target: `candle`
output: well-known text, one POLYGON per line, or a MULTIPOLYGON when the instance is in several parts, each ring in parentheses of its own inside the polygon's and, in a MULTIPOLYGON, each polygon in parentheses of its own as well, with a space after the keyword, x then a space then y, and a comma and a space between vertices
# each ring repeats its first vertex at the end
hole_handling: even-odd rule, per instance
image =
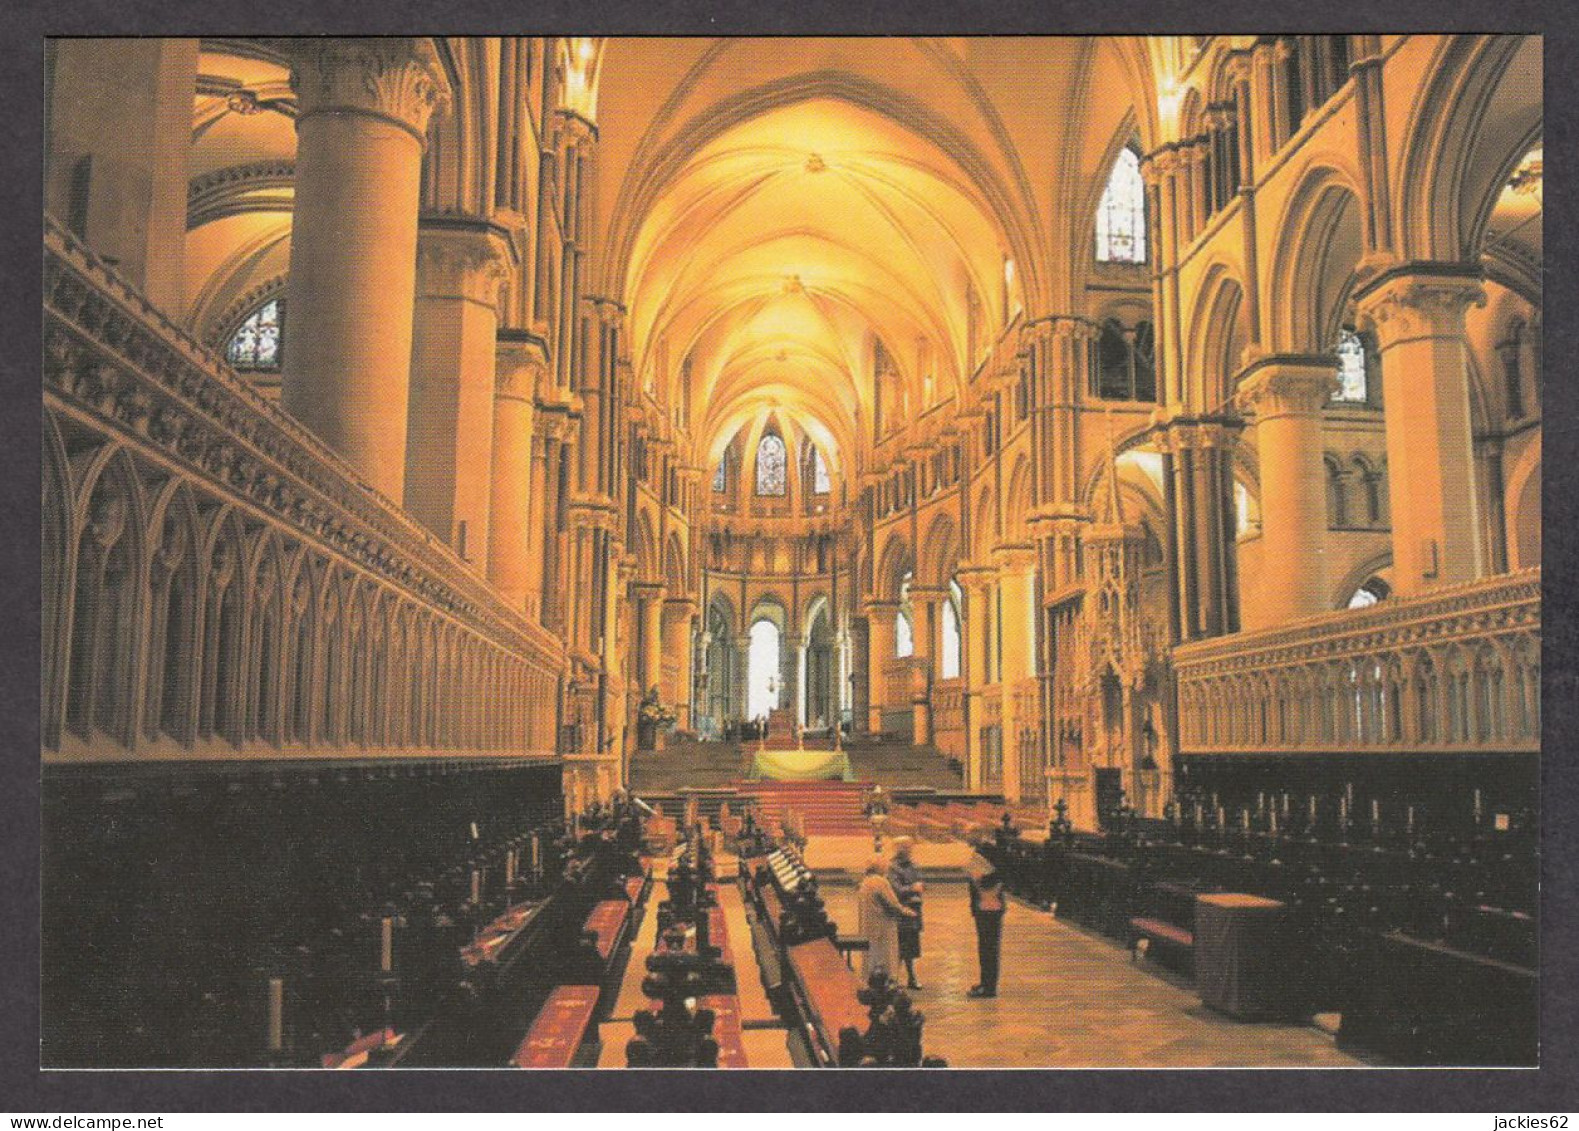
POLYGON ((1204 807, 1202 803, 1197 801, 1194 806, 1194 826, 1198 829, 1202 826, 1204 817, 1204 807))
POLYGON ((1274 806, 1269 813, 1269 830, 1272 835, 1276 836, 1279 828, 1279 818, 1276 806, 1274 806))
POLYGON ((1226 826, 1226 813, 1224 807, 1219 804, 1216 809, 1216 825, 1218 829, 1224 829, 1226 826))
POLYGON ((1348 804, 1352 806, 1354 794, 1354 788, 1352 782, 1346 783, 1345 792, 1345 798, 1348 804))
POLYGON ((284 993, 283 978, 276 977, 269 979, 268 987, 269 1000, 268 1009, 268 1047, 270 1052, 279 1052, 283 1047, 283 997, 284 993))
POLYGON ((1406 830, 1412 836, 1414 831, 1415 817, 1415 810, 1413 805, 1409 805, 1406 810, 1406 830))
POLYGON ((1482 797, 1480 788, 1475 788, 1473 795, 1474 818, 1476 823, 1479 824, 1482 818, 1482 797))
POLYGON ((1313 793, 1309 798, 1309 823, 1313 828, 1316 824, 1318 819, 1318 799, 1313 793))
POLYGON ((1379 800, 1373 798, 1371 804, 1371 822, 1374 824, 1380 824, 1380 807, 1379 800))
POLYGON ((540 873, 540 864, 539 860, 540 846, 539 834, 534 833, 531 840, 531 859, 534 876, 540 873))
POLYGON ((1290 815, 1290 792, 1284 791, 1282 795, 1282 811, 1285 822, 1290 815))
POLYGON ((515 878, 516 862, 516 850, 512 848, 508 850, 505 862, 505 883, 507 894, 513 886, 515 878))
POLYGON ((1266 809, 1266 796, 1264 791, 1258 791, 1257 800, 1257 805, 1256 810, 1258 815, 1264 814, 1266 809))
POLYGON ((1340 799, 1340 825, 1347 826, 1349 819, 1349 797, 1346 795, 1340 799))
POLYGON ((382 918, 381 931, 381 949, 380 968, 383 973, 387 974, 392 971, 393 916, 386 916, 382 918))
POLYGON ((1251 814, 1247 806, 1241 810, 1241 822, 1242 828, 1245 832, 1249 832, 1251 827, 1251 814))
POLYGON ((474 868, 471 872, 471 902, 474 904, 480 904, 481 900, 481 875, 480 870, 474 868))

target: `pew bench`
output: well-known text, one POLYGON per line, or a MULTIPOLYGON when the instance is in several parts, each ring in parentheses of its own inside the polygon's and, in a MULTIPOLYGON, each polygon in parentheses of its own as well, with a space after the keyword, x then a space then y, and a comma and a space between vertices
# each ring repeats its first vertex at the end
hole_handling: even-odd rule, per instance
POLYGON ((596 904, 585 923, 585 929, 597 935, 596 949, 606 968, 624 940, 632 906, 627 900, 604 900, 596 904))
POLYGON ((749 1067, 744 1043, 742 1018, 738 996, 732 995, 705 995, 697 999, 697 1008, 711 1010, 714 1015, 713 1036, 718 1046, 717 1067, 729 1069, 749 1067))
POLYGON ((787 958, 801 1015, 807 1023, 814 1056, 820 1065, 834 1066, 839 1063, 840 1035, 848 1027, 864 1034, 868 1024, 867 1011, 856 996, 861 987, 858 976, 845 964, 832 940, 821 938, 787 947, 787 958))
POLYGON ((1174 924, 1147 916, 1137 916, 1129 919, 1130 934, 1129 947, 1133 961, 1138 960, 1141 940, 1169 947, 1177 952, 1193 953, 1195 940, 1192 932, 1174 924))
POLYGON ((1128 945, 1131 951, 1132 961, 1138 959, 1141 941, 1165 951, 1170 959, 1178 960, 1190 972, 1193 967, 1195 944, 1195 901, 1197 893, 1195 887, 1167 882, 1140 885, 1135 895, 1134 913, 1128 918, 1128 945))
POLYGON ((550 995, 511 1060, 511 1065, 517 1068, 562 1068, 591 1066, 597 1063, 596 1028, 593 1024, 602 988, 595 985, 564 985, 556 988, 550 995))

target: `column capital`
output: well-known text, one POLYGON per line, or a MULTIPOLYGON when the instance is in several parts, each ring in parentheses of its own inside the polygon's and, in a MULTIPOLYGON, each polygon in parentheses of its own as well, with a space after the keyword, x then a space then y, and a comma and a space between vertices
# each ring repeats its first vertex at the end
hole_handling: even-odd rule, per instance
POLYGON ((430 37, 304 37, 277 41, 291 61, 291 86, 296 92, 299 106, 298 123, 318 113, 357 114, 381 118, 409 132, 423 145, 432 114, 446 111, 453 93, 430 37))
POLYGON ((892 616, 898 613, 900 606, 900 602, 896 600, 882 600, 875 599, 865 602, 865 611, 868 616, 876 615, 881 616, 885 615, 892 616))
POLYGON ((1037 563, 1037 552, 1033 546, 1016 544, 993 547, 992 554, 1001 572, 1006 575, 1026 573, 1034 569, 1037 563))
POLYGON ((1375 333, 1383 350, 1401 341, 1424 337, 1461 337, 1464 331, 1464 315, 1469 305, 1482 306, 1487 302, 1481 270, 1472 264, 1403 263, 1383 270, 1361 286, 1354 299, 1360 320, 1375 333))
POLYGON ((567 442, 573 439, 577 433, 578 417, 566 411, 562 405, 545 405, 539 402, 539 409, 534 422, 538 438, 567 442))
POLYGON ((496 305, 501 287, 508 277, 516 252, 505 231, 491 224, 425 217, 419 222, 417 252, 417 295, 421 298, 452 298, 492 307, 496 305))
POLYGON ((520 400, 533 403, 537 391, 548 375, 548 362, 545 344, 541 339, 527 331, 502 329, 497 332, 495 398, 520 400))
POLYGON ((1237 441, 1238 436, 1245 423, 1237 417, 1228 415, 1199 416, 1175 416, 1168 418, 1156 418, 1151 431, 1151 441, 1163 454, 1174 454, 1186 450, 1231 448, 1237 441))
POLYGON ((1339 386, 1336 358, 1323 355, 1273 355, 1258 359, 1238 376, 1236 400, 1255 412, 1259 421, 1279 416, 1319 414, 1339 386))

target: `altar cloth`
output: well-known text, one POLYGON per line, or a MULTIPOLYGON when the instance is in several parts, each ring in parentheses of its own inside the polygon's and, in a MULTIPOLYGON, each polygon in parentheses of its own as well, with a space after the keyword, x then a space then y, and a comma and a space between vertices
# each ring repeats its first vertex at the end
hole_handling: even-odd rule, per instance
POLYGON ((749 775, 750 780, 804 781, 825 780, 854 781, 853 771, 845 751, 789 750, 760 749, 754 753, 749 775))

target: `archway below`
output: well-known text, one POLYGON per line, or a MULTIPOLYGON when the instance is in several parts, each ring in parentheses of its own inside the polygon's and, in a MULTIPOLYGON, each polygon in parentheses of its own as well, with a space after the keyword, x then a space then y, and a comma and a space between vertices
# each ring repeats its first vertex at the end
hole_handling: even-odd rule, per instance
POLYGON ((764 617, 752 624, 749 634, 747 716, 751 719, 767 716, 778 706, 781 686, 782 635, 777 625, 764 617))

